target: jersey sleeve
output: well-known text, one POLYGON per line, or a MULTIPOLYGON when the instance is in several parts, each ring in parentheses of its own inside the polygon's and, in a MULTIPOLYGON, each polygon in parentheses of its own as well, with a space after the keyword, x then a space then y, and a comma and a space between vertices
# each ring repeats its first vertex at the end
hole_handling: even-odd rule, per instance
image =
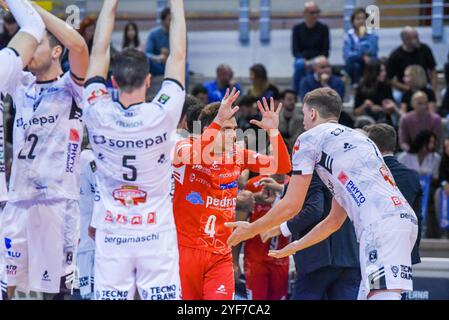
POLYGON ((162 83, 161 88, 157 94, 152 102, 157 105, 161 108, 166 111, 168 116, 175 128, 180 120, 181 115, 185 99, 185 89, 177 80, 166 78, 162 83))
POLYGON ((0 51, 0 92, 12 95, 20 80, 22 76, 22 71, 23 65, 22 61, 20 57, 16 51, 10 48, 6 48, 0 51))
POLYGON ((86 81, 84 86, 83 93, 83 120, 87 126, 94 125, 98 123, 101 116, 102 110, 102 106, 107 103, 112 103, 112 99, 107 89, 106 84, 106 80, 101 77, 95 77, 86 81))
POLYGON ((312 137, 307 131, 299 136, 294 146, 292 158, 293 170, 292 174, 297 175, 304 175, 313 174, 315 166, 318 161, 319 147, 317 144, 317 140, 312 137))

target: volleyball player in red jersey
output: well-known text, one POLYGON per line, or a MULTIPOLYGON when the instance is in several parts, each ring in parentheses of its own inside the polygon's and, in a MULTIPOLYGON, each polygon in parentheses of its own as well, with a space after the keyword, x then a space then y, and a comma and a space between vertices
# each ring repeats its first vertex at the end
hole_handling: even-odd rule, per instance
POLYGON ((291 161, 285 144, 278 130, 280 106, 275 110, 274 101, 270 100, 270 107, 265 99, 257 104, 262 115, 262 121, 252 120, 252 123, 267 131, 274 155, 264 155, 236 146, 236 134, 237 124, 234 116, 239 107, 231 107, 240 94, 233 89, 231 93, 227 93, 221 104, 212 104, 205 107, 199 117, 204 133, 199 137, 179 141, 175 149, 174 166, 175 188, 173 205, 179 245, 182 298, 189 300, 233 300, 234 290, 234 278, 231 248, 227 246, 226 242, 231 230, 224 227, 224 223, 234 221, 234 217, 238 187, 237 181, 241 172, 246 169, 264 174, 285 173, 291 171, 291 161))

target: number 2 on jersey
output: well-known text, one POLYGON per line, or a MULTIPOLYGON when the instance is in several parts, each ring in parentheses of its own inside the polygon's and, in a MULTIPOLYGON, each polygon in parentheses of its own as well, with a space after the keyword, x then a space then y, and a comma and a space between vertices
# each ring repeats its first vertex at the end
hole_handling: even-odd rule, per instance
POLYGON ((206 223, 204 231, 207 234, 211 237, 214 237, 215 233, 215 229, 216 217, 215 215, 210 215, 206 223))
POLYGON ((36 156, 33 154, 36 146, 38 142, 38 136, 35 134, 30 134, 25 140, 32 143, 30 149, 27 156, 22 154, 23 149, 19 152, 18 159, 27 159, 34 160, 36 156))

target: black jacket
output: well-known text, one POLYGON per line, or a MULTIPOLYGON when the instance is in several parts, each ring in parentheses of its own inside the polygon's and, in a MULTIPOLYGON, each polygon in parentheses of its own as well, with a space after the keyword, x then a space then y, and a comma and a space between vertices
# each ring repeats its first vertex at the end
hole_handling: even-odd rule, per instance
MULTIPOLYGON (((360 266, 357 240, 352 223, 348 217, 342 227, 328 238, 313 246, 297 252, 294 256, 297 271, 300 276, 309 273, 326 266, 356 268, 360 266)), ((330 212, 332 200, 332 195, 316 173, 314 173, 303 207, 299 214, 286 223, 292 235, 293 240, 297 240, 307 234, 316 225, 323 220, 330 212)))
POLYGON ((402 164, 393 156, 386 156, 384 159, 386 165, 388 166, 399 189, 416 214, 418 221, 418 237, 412 252, 412 264, 416 264, 421 262, 419 252, 419 246, 421 237, 422 223, 423 218, 421 210, 422 194, 423 194, 419 179, 419 176, 417 172, 408 168, 402 164))

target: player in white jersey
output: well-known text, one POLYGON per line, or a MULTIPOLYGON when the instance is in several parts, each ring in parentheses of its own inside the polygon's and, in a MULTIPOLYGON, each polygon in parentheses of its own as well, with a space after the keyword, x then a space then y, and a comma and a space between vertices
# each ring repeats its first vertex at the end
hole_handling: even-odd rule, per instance
POLYGON ((79 236, 78 226, 79 222, 79 170, 78 166, 83 127, 81 120, 82 85, 88 64, 88 49, 83 38, 64 22, 36 5, 35 10, 39 13, 48 30, 39 44, 28 66, 29 71, 21 74, 18 85, 11 91, 16 112, 13 131, 13 161, 9 189, 9 200, 5 208, 2 219, 4 239, 8 252, 6 259, 7 266, 16 270, 15 274, 8 274, 8 289, 11 296, 16 287, 25 292, 32 290, 47 293, 59 293, 61 277, 66 274, 67 265, 72 265, 79 236), (69 51, 70 72, 63 75, 60 60, 65 46, 69 51))
POLYGON ((287 256, 320 242, 339 229, 347 217, 353 222, 360 247, 360 261, 365 298, 395 300, 400 298, 400 292, 412 290, 411 254, 417 235, 417 219, 414 212, 397 187, 391 174, 375 144, 363 134, 337 123, 342 107, 341 99, 335 91, 329 88, 321 88, 307 94, 303 105, 305 132, 298 139, 293 151, 293 174, 286 196, 262 218, 251 224, 244 222, 229 223, 228 227, 237 227, 227 242, 232 245, 278 226, 300 212, 314 171, 316 170, 322 180, 334 195, 331 211, 328 216, 305 236, 278 251, 270 251, 269 255, 278 258, 287 256))
POLYGON ((115 56, 112 68, 112 83, 120 91, 120 101, 113 101, 106 90, 105 81, 109 65, 109 48, 118 0, 105 1, 97 23, 87 80, 84 91, 84 119, 97 166, 96 177, 100 200, 94 204, 94 215, 92 224, 96 229, 95 244, 95 299, 133 299, 137 288, 141 299, 180 299, 179 263, 176 232, 170 195, 171 166, 170 153, 174 143, 170 138, 179 121, 185 97, 186 29, 183 0, 171 0, 170 53, 166 64, 165 79, 159 92, 151 103, 145 103, 145 95, 151 80, 146 56, 137 50, 127 49, 115 56))
MULTIPOLYGON (((45 30, 45 26, 39 14, 33 9, 28 1, 0 0, 0 5, 4 8, 8 6, 20 27, 19 31, 8 44, 8 47, 0 51, 0 202, 7 201, 7 189, 5 176, 6 168, 5 160, 3 117, 3 95, 12 92, 17 85, 23 68, 29 63, 39 43, 42 39, 45 30)), ((13 273, 16 271, 10 268, 6 269, 4 262, 4 253, 8 254, 4 246, 3 225, 0 223, 0 239, 1 243, 0 256, 0 300, 7 298, 7 293, 6 272, 13 273)), ((0 210, 0 217, 2 212, 0 210)))
POLYGON ((95 175, 96 168, 95 157, 91 149, 86 149, 81 152, 80 159, 80 240, 78 249, 77 260, 78 271, 80 287, 80 294, 83 299, 92 299, 94 278, 94 265, 95 243, 93 239, 89 235, 89 227, 91 223, 94 204, 94 201, 98 201, 99 197, 96 186, 95 175))

